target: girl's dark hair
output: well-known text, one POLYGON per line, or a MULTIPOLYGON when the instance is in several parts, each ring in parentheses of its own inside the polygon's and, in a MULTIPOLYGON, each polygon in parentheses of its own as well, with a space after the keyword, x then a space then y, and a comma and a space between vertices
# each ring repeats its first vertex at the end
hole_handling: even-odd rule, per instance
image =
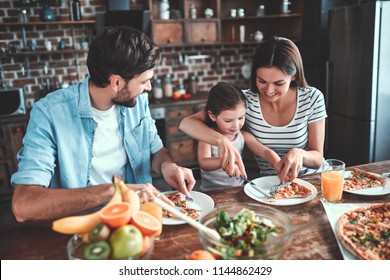
POLYGON ((246 100, 245 96, 242 91, 239 87, 233 84, 224 82, 219 82, 211 88, 209 92, 208 99, 205 107, 206 113, 206 117, 205 122, 208 126, 213 127, 215 126, 215 122, 212 121, 208 115, 209 111, 213 113, 216 117, 224 110, 231 110, 235 108, 238 104, 243 103, 246 105, 246 100))
POLYGON ((250 86, 252 92, 258 92, 258 89, 256 85, 257 76, 256 72, 258 68, 265 67, 265 68, 276 67, 288 75, 293 76, 295 75, 295 80, 292 81, 290 86, 299 87, 308 87, 304 74, 302 59, 298 47, 290 40, 285 38, 273 36, 260 44, 257 49, 252 64, 250 86))
POLYGON ((87 59, 87 64, 90 76, 90 80, 98 87, 106 87, 109 83, 109 77, 115 73, 127 81, 147 70, 154 68, 160 62, 160 51, 150 38, 143 33, 130 27, 124 26, 107 27, 101 34, 96 37, 90 47, 87 59))

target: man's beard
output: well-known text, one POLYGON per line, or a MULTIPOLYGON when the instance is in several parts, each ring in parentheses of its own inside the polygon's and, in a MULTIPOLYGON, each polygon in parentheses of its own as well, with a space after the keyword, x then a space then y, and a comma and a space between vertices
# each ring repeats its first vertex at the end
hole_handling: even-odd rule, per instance
POLYGON ((112 101, 114 104, 127 107, 130 108, 134 107, 135 106, 137 102, 136 98, 133 98, 133 99, 121 101, 114 99, 112 101))
POLYGON ((118 99, 122 96, 125 96, 129 94, 129 93, 126 88, 123 88, 118 94, 116 99, 112 99, 112 102, 117 105, 124 106, 130 108, 134 107, 136 104, 136 98, 133 98, 125 100, 120 100, 118 99))

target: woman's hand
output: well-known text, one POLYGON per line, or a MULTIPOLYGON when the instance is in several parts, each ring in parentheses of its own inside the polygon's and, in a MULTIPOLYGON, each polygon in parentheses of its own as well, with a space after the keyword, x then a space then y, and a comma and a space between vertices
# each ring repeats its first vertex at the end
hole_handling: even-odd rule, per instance
POLYGON ((297 176, 303 165, 303 152, 301 149, 297 148, 293 148, 286 154, 283 157, 278 164, 277 169, 278 172, 278 176, 282 182, 292 182, 297 176))
POLYGON ((225 136, 221 142, 219 142, 218 149, 219 156, 221 159, 222 169, 230 176, 239 178, 240 177, 247 177, 244 165, 240 154, 238 151, 225 136))

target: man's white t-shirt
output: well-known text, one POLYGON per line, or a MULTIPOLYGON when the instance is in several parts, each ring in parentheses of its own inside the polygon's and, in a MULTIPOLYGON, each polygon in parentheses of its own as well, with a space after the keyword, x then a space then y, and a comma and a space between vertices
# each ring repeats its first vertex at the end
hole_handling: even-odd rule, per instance
POLYGON ((98 124, 98 125, 95 131, 95 136, 93 146, 93 151, 91 171, 91 185, 103 184, 112 182, 112 175, 119 175, 123 178, 125 178, 125 166, 127 162, 127 158, 119 128, 119 125, 117 115, 117 109, 115 105, 108 110, 104 111, 100 111, 92 107, 93 118, 98 124))

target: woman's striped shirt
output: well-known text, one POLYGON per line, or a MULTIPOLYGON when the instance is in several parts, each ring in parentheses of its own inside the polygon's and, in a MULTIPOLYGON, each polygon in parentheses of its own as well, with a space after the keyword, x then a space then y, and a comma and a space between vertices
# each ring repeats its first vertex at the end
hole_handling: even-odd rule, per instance
MULTIPOLYGON (((276 152, 282 158, 287 152, 293 148, 307 149, 308 139, 308 124, 312 123, 319 120, 325 119, 327 116, 324 100, 322 92, 315 88, 310 87, 308 88, 298 88, 298 105, 294 116, 291 122, 284 126, 274 126, 267 123, 262 114, 258 93, 253 93, 249 90, 243 91, 247 99, 248 106, 246 112, 246 125, 250 132, 263 144, 276 152)), ((255 155, 256 161, 260 169, 260 176, 276 175, 276 171, 267 161, 255 155)), ((305 167, 301 169, 301 173, 305 173, 305 167)))

